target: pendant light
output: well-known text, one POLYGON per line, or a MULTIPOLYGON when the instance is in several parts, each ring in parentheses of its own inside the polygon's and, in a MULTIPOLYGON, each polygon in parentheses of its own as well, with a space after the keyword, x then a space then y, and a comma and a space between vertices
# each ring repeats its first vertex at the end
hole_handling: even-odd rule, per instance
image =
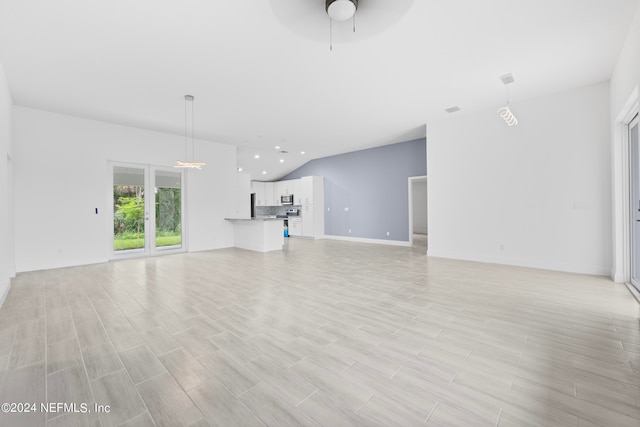
POLYGON ((508 126, 517 126, 518 120, 510 109, 509 96, 509 85, 513 83, 514 81, 513 75, 509 73, 500 77, 505 86, 507 94, 506 99, 506 106, 500 107, 497 111, 498 115, 503 119, 508 126))
POLYGON ((195 155, 195 141, 194 118, 194 96, 190 95, 184 95, 185 103, 185 161, 177 160, 175 168, 201 169, 207 163, 194 161, 195 155), (189 141, 189 105, 190 103, 191 141, 191 149, 192 153, 191 157, 191 161, 189 161, 188 151, 189 141))

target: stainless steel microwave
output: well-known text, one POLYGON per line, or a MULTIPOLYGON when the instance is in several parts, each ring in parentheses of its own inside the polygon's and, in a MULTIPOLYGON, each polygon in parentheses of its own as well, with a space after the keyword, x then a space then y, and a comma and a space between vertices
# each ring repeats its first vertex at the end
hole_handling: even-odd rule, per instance
POLYGON ((284 205, 293 205, 294 203, 294 199, 292 194, 290 195, 281 195, 281 204, 284 205))

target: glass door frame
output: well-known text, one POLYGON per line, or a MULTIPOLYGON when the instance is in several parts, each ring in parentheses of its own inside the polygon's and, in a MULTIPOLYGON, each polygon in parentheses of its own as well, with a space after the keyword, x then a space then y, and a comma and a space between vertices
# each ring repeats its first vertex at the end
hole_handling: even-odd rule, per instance
POLYGON ((168 166, 110 161, 108 169, 108 212, 107 217, 109 256, 110 260, 144 257, 187 252, 186 226, 185 221, 187 217, 185 209, 186 205, 185 198, 185 175, 183 170, 168 166), (145 227, 144 248, 140 250, 129 250, 120 252, 114 250, 114 214, 113 203, 114 171, 115 167, 120 167, 140 169, 144 171, 144 185, 145 227), (181 189, 180 199, 181 207, 181 246, 172 248, 156 247, 156 208, 155 203, 156 171, 171 171, 180 175, 181 189))
POLYGON ((635 231, 637 227, 636 222, 640 221, 638 213, 636 211, 640 212, 640 176, 633 176, 635 171, 636 175, 640 175, 640 142, 638 133, 640 129, 640 119, 638 114, 636 113, 632 120, 626 125, 629 150, 629 238, 629 283, 640 292, 640 281, 635 276, 640 274, 640 265, 635 265, 638 258, 636 251, 640 249, 640 238, 635 231), (635 127, 635 142, 632 132, 635 127))

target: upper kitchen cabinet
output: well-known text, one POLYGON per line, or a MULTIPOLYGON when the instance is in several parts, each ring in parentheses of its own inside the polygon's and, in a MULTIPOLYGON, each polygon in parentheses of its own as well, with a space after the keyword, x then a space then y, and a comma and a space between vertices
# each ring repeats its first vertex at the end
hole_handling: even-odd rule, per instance
POLYGON ((283 183, 282 181, 278 181, 273 183, 274 187, 274 201, 276 206, 280 206, 281 204, 281 195, 283 195, 283 183))
POLYGON ((300 181, 301 190, 300 193, 299 203, 303 205, 308 204, 314 204, 317 198, 322 197, 322 203, 324 203, 324 186, 323 177, 319 176, 309 176, 305 177, 302 177, 300 181))
POLYGON ((255 181, 251 181, 251 193, 255 193, 256 194, 255 201, 256 206, 264 206, 265 199, 264 196, 264 182, 255 181))
POLYGON ((265 182, 264 192, 265 196, 265 205, 268 206, 272 206, 276 205, 274 197, 274 183, 272 182, 265 182))
POLYGON ((251 181, 251 192, 256 194, 256 206, 270 206, 274 205, 274 195, 273 184, 275 183, 269 182, 251 181))
POLYGON ((280 181, 281 187, 281 195, 289 195, 293 194, 295 195, 294 187, 294 183, 300 180, 286 180, 284 181, 280 181))
POLYGON ((302 203, 301 194, 302 188, 302 184, 300 179, 294 179, 296 180, 291 180, 293 181, 292 188, 292 193, 294 196, 294 204, 299 205, 303 204, 302 203))

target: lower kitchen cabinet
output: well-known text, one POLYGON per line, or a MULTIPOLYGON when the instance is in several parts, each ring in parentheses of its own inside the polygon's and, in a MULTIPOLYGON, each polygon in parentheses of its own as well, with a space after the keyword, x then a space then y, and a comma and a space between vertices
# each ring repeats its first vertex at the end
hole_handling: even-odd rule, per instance
POLYGON ((289 236, 302 236, 303 234, 303 219, 301 218, 297 218, 289 217, 288 222, 288 230, 289 236))

